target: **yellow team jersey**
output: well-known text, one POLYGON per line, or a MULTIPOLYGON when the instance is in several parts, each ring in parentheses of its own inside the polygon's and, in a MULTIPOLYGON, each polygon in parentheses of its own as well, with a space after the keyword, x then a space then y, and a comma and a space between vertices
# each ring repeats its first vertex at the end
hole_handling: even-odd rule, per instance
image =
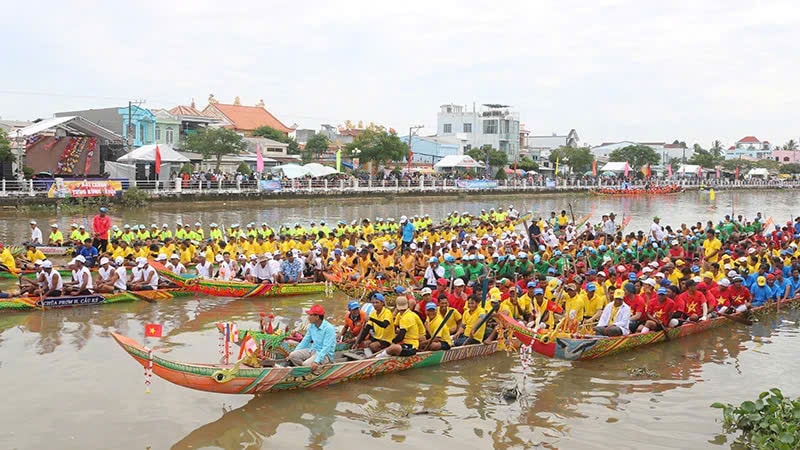
POLYGON ((369 317, 381 321, 388 321, 389 323, 386 327, 382 327, 374 322, 370 321, 374 334, 374 339, 390 343, 395 337, 395 330, 392 312, 388 308, 384 307, 379 315, 375 309, 373 309, 369 317))
POLYGON ((607 302, 605 295, 599 291, 595 291, 594 296, 590 299, 585 297, 585 309, 584 311, 585 317, 590 317, 594 316, 597 312, 602 310, 606 306, 607 302))
POLYGON ((46 259, 45 255, 39 250, 37 249, 33 249, 35 250, 28 250, 26 254, 27 259, 29 262, 33 262, 37 260, 42 260, 46 259))
MULTIPOLYGON (((427 318, 428 329, 432 336, 440 326, 443 320, 443 318, 437 309, 437 314, 433 319, 427 318)), ((448 343, 452 348, 453 344, 449 326, 445 325, 439 332, 436 337, 441 341, 448 343)), ((448 321, 448 324, 452 320, 452 316, 448 321)), ((455 311, 454 316, 457 311, 455 311)))
POLYGON ((703 242, 703 247, 705 258, 707 262, 712 263, 717 262, 720 256, 719 251, 722 246, 721 240, 715 238, 713 239, 708 239, 703 242), (716 251, 718 252, 713 256, 709 257, 710 254, 716 251))
POLYGON ((406 330, 402 343, 411 345, 416 350, 419 346, 419 337, 424 336, 425 332, 424 326, 418 314, 410 310, 406 310, 395 317, 395 327, 406 330))
POLYGON ((481 316, 486 314, 485 310, 479 306, 471 313, 469 309, 465 309, 462 315, 464 328, 464 335, 469 336, 470 331, 473 333, 472 338, 478 341, 483 341, 486 325, 485 323, 477 330, 473 332, 473 329, 481 320, 481 316))

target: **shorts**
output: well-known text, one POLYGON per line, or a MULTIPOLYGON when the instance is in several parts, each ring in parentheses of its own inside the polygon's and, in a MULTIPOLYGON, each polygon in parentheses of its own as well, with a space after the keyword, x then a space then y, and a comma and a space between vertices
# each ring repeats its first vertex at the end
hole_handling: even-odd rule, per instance
POLYGON ((451 348, 450 344, 446 342, 440 341, 441 346, 441 350, 450 350, 451 348))
POLYGON ((400 344, 402 349, 399 355, 400 356, 411 356, 416 355, 417 351, 412 345, 403 343, 404 344, 400 344))
POLYGON ((373 342, 378 342, 381 346, 381 348, 386 348, 390 346, 391 344, 391 342, 385 341, 383 340, 373 339, 373 342))
POLYGON ((635 320, 631 320, 629 323, 629 328, 632 333, 635 333, 640 325, 643 325, 644 321, 635 320))
POLYGON ((154 290, 154 288, 152 286, 148 285, 143 285, 137 290, 143 291, 147 291, 154 290))

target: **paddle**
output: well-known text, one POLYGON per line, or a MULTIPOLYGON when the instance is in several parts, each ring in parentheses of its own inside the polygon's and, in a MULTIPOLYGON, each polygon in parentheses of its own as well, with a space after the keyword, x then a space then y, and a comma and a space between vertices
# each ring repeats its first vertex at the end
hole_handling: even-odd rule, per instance
POLYGON ((570 203, 568 203, 573 224, 575 224, 577 227, 577 222, 576 222, 572 206, 570 201, 570 203))
POLYGON ((473 331, 476 331, 480 329, 499 309, 499 303, 496 303, 498 304, 492 306, 490 310, 477 325, 473 327, 473 331))
POLYGON ((448 311, 442 321, 437 328, 426 345, 422 352, 427 351, 433 341, 438 335, 441 330, 445 326, 452 315, 454 311, 451 307, 448 311))
POLYGON ((722 316, 732 321, 740 323, 748 326, 753 325, 753 321, 742 316, 741 313, 735 313, 731 314, 722 314, 722 316))

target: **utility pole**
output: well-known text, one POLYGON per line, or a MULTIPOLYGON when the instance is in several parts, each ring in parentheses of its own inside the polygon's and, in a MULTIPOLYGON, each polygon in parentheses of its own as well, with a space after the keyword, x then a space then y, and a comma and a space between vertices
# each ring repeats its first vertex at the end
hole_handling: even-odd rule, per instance
POLYGON ((418 130, 424 128, 424 125, 418 125, 414 126, 409 126, 409 140, 408 144, 410 152, 409 154, 408 161, 407 172, 410 177, 410 175, 413 156, 413 151, 412 144, 414 136, 418 130))

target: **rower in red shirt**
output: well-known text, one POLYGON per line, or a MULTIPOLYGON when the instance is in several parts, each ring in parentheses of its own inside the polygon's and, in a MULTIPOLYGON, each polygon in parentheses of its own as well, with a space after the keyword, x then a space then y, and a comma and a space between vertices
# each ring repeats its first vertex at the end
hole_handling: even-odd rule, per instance
POLYGON ((631 308, 630 325, 630 331, 633 333, 637 332, 644 323, 646 318, 646 305, 642 297, 636 294, 636 285, 632 282, 625 284, 624 291, 625 291, 624 302, 631 308))
POLYGON ((733 278, 731 286, 727 289, 731 292, 728 295, 730 306, 737 312, 741 312, 749 309, 752 298, 752 294, 750 292, 743 284, 744 279, 740 275, 733 278))
POLYGON ((708 308, 706 296, 697 289, 697 283, 693 280, 689 280, 685 282, 686 291, 679 295, 685 305, 685 311, 687 315, 687 321, 696 322, 700 320, 706 320, 708 316, 708 308))
POLYGON ((675 302, 671 299, 667 297, 668 290, 662 286, 656 292, 657 295, 648 303, 647 310, 647 320, 642 331, 645 332, 652 330, 667 330, 671 318, 675 307, 675 302))
MULTIPOLYGON (((449 305, 460 313, 463 313, 464 308, 469 295, 466 290, 465 284, 462 279, 456 279, 453 283, 453 291, 445 294, 448 300, 449 305)), ((438 301, 439 297, 436 297, 438 301)))

